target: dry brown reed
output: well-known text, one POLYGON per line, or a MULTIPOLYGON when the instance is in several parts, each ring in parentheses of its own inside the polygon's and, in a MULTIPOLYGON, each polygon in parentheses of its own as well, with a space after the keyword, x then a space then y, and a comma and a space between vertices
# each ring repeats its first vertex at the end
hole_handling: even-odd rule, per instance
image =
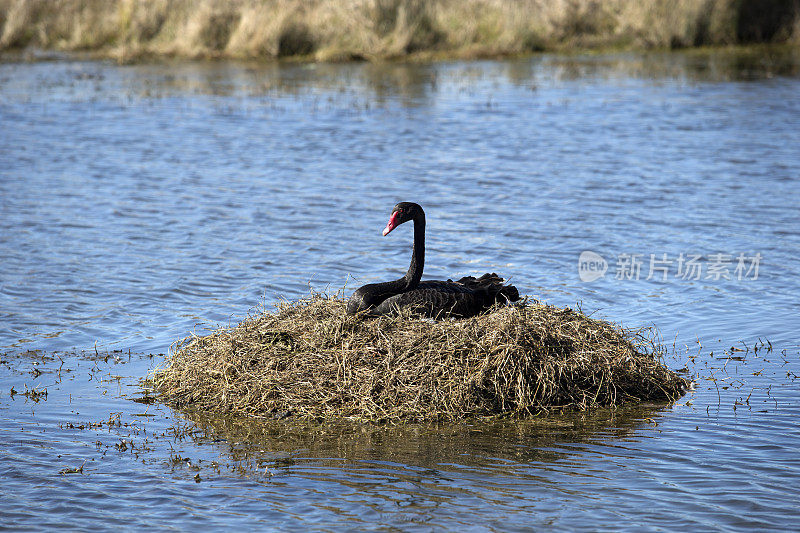
POLYGON ((512 2, 501 0, 51 0, 0 0, 0 50, 31 47, 71 51, 86 50, 124 60, 150 56, 258 58, 300 57, 317 60, 376 59, 416 56, 474 57, 529 53, 533 51, 616 47, 631 48, 667 48, 759 42, 800 42, 800 0, 521 0, 512 2))
POLYGON ((681 396, 688 382, 662 364, 663 348, 654 341, 653 330, 629 331, 570 309, 528 302, 497 308, 475 318, 432 321, 405 315, 368 319, 347 315, 342 298, 315 295, 295 303, 281 303, 276 311, 250 317, 234 327, 220 329, 206 336, 192 336, 174 345, 166 366, 155 373, 152 381, 169 404, 215 413, 275 418, 344 419, 374 421, 432 421, 497 415, 526 416, 554 409, 585 409, 643 401, 672 401, 681 396))

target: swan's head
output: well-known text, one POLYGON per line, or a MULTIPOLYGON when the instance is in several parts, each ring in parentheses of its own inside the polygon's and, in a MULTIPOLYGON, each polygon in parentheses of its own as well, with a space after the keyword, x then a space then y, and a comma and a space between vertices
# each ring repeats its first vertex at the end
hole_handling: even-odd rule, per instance
POLYGON ((422 209, 418 204, 410 202, 401 202, 395 206, 391 214, 389 222, 383 231, 383 236, 385 236, 398 226, 421 215, 424 216, 424 213, 422 209))

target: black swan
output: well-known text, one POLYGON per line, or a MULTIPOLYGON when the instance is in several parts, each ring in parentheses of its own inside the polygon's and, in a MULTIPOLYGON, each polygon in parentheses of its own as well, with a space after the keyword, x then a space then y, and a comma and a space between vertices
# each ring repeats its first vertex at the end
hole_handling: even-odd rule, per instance
POLYGON ((434 318, 445 316, 464 317, 473 316, 499 302, 519 301, 518 289, 511 285, 503 285, 504 280, 496 274, 485 274, 478 278, 470 276, 454 281, 420 281, 424 269, 425 239, 425 213, 417 203, 401 202, 395 206, 383 234, 385 236, 398 226, 410 220, 414 221, 414 243, 410 267, 404 277, 395 281, 365 285, 356 290, 347 305, 347 314, 355 314, 361 312, 368 316, 378 316, 396 312, 399 308, 410 307, 417 313, 434 318))

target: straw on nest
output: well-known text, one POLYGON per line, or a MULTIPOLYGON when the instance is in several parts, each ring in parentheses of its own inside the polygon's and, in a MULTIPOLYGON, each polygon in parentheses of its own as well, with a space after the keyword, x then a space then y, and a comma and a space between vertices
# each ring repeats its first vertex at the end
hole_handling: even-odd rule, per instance
POLYGON ((571 310, 530 302, 496 308, 475 318, 433 321, 406 315, 366 319, 345 314, 345 299, 313 294, 309 299, 279 305, 276 314, 267 312, 206 336, 191 336, 174 346, 167 367, 155 373, 154 383, 170 404, 222 413, 265 417, 344 418, 378 421, 450 419, 500 414, 527 415, 554 408, 610 406, 633 401, 671 401, 681 396, 687 382, 661 363, 663 349, 653 341, 652 330, 631 332, 571 310))

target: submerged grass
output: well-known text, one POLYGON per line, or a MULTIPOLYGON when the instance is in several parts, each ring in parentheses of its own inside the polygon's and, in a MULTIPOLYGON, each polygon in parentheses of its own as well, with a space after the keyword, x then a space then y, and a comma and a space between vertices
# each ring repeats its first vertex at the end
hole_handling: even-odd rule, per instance
POLYGON ((382 422, 447 420, 495 415, 527 416, 554 409, 585 409, 642 401, 673 401, 682 395, 688 383, 662 363, 663 348, 655 341, 654 330, 629 331, 573 310, 531 302, 496 308, 478 317, 434 322, 405 315, 367 319, 346 315, 344 299, 316 294, 299 302, 279 304, 277 310, 250 317, 233 328, 224 328, 206 336, 192 336, 175 344, 165 367, 154 374, 153 382, 169 404, 218 413, 275 418, 350 419, 382 422))
POLYGON ((800 43, 800 0, 521 0, 510 2, 499 0, 13 0, 0 0, 0 51, 31 47, 71 51, 86 50, 125 61, 151 56, 259 58, 300 57, 316 60, 381 59, 414 56, 441 56, 474 57, 521 54, 544 50, 590 49, 614 47, 651 49, 768 42, 800 43))

